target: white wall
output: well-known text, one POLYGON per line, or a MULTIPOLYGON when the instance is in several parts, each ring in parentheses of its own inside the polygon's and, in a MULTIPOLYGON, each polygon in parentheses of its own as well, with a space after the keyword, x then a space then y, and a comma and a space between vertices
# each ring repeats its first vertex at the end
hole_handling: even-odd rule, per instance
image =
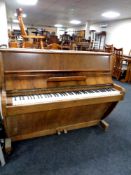
POLYGON ((107 32, 107 36, 106 43, 108 44, 112 44, 117 48, 121 48, 121 46, 124 50, 124 53, 127 54, 128 54, 130 49, 131 49, 131 19, 127 20, 126 20, 114 22, 108 24, 107 32))
MULTIPOLYGON (((131 19, 127 19, 129 20, 122 20, 109 22, 105 23, 107 24, 107 28, 105 29, 106 33, 107 31, 106 44, 112 44, 115 46, 113 47, 119 48, 123 48, 124 52, 124 54, 128 54, 130 49, 131 49, 131 19)), ((94 24, 90 26, 90 29, 93 29, 97 31, 98 32, 102 31, 102 28, 100 26, 103 24, 101 23, 97 23, 99 24, 94 24)))
POLYGON ((0 0, 0 44, 4 44, 8 45, 8 32, 7 23, 6 8, 4 0, 0 0))

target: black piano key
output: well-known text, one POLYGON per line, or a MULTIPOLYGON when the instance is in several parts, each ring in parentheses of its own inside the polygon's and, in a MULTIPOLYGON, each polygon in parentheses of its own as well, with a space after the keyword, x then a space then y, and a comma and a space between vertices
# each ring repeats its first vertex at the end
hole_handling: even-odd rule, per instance
POLYGON ((88 94, 88 91, 83 91, 84 94, 88 94))
POLYGON ((59 93, 57 93, 56 92, 55 97, 59 97, 59 93))
POLYGON ((66 91, 65 95, 68 96, 68 93, 66 91))
POLYGON ((115 89, 111 88, 112 91, 115 91, 115 89))
POLYGON ((92 93, 91 90, 88 90, 87 93, 92 93))
POLYGON ((101 92, 97 89, 97 90, 94 91, 97 93, 101 92))
POLYGON ((44 94, 44 97, 47 98, 48 98, 47 94, 44 94))

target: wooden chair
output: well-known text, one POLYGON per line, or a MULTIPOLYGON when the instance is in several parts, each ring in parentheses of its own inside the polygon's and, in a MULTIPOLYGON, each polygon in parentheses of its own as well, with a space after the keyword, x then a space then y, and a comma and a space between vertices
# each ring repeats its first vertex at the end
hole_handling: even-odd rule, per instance
POLYGON ((104 49, 105 52, 112 53, 111 66, 111 70, 113 75, 113 70, 115 59, 115 55, 113 53, 114 47, 113 49, 113 44, 111 45, 105 44, 104 49))
POLYGON ((47 49, 51 49, 56 50, 61 49, 61 45, 57 44, 58 43, 53 43, 49 45, 48 44, 47 49))
POLYGON ((15 41, 10 41, 9 44, 9 48, 19 48, 18 43, 15 41))
POLYGON ((111 45, 105 44, 104 48, 105 52, 112 53, 113 53, 113 44, 111 45))
POLYGON ((127 68, 128 67, 124 64, 122 63, 125 61, 123 57, 123 48, 120 48, 118 49, 114 47, 114 54, 115 58, 113 70, 113 77, 114 77, 118 80, 121 78, 122 74, 123 72, 124 74, 124 72, 127 68))
POLYGON ((22 16, 23 11, 20 7, 19 9, 16 9, 18 19, 21 31, 21 35, 23 38, 23 42, 22 47, 24 48, 31 47, 43 49, 43 39, 46 37, 42 36, 37 36, 31 35, 27 35, 25 28, 25 27, 22 16), (30 41, 31 39, 32 41, 32 42, 30 41))

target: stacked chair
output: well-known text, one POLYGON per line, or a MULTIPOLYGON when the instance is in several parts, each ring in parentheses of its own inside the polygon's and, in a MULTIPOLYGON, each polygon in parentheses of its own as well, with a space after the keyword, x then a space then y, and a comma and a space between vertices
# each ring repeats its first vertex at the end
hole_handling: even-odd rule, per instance
POLYGON ((22 16, 23 10, 20 8, 16 10, 19 23, 21 32, 21 35, 23 39, 23 42, 22 47, 25 48, 38 48, 43 49, 43 41, 45 37, 46 36, 41 36, 27 35, 24 24, 22 16))
POLYGON ((123 55, 123 48, 119 48, 119 49, 114 47, 114 55, 115 57, 113 69, 113 77, 117 79, 118 80, 122 79, 121 78, 124 74, 127 69, 127 63, 124 58, 123 55))

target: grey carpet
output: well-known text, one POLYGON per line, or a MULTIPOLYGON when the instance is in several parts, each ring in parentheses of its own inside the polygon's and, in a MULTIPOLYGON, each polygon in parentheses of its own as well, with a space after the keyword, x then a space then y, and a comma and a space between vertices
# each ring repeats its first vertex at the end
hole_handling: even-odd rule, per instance
POLYGON ((5 167, 0 167, 0 175, 131 175, 131 84, 125 84, 117 82, 128 90, 124 101, 120 102, 114 110, 106 120, 110 123, 110 127, 108 131, 104 133, 98 126, 72 131, 67 134, 63 134, 59 136, 55 135, 51 136, 43 137, 26 141, 22 141, 14 144, 13 147, 14 149, 12 155, 7 157, 7 163, 5 167))

